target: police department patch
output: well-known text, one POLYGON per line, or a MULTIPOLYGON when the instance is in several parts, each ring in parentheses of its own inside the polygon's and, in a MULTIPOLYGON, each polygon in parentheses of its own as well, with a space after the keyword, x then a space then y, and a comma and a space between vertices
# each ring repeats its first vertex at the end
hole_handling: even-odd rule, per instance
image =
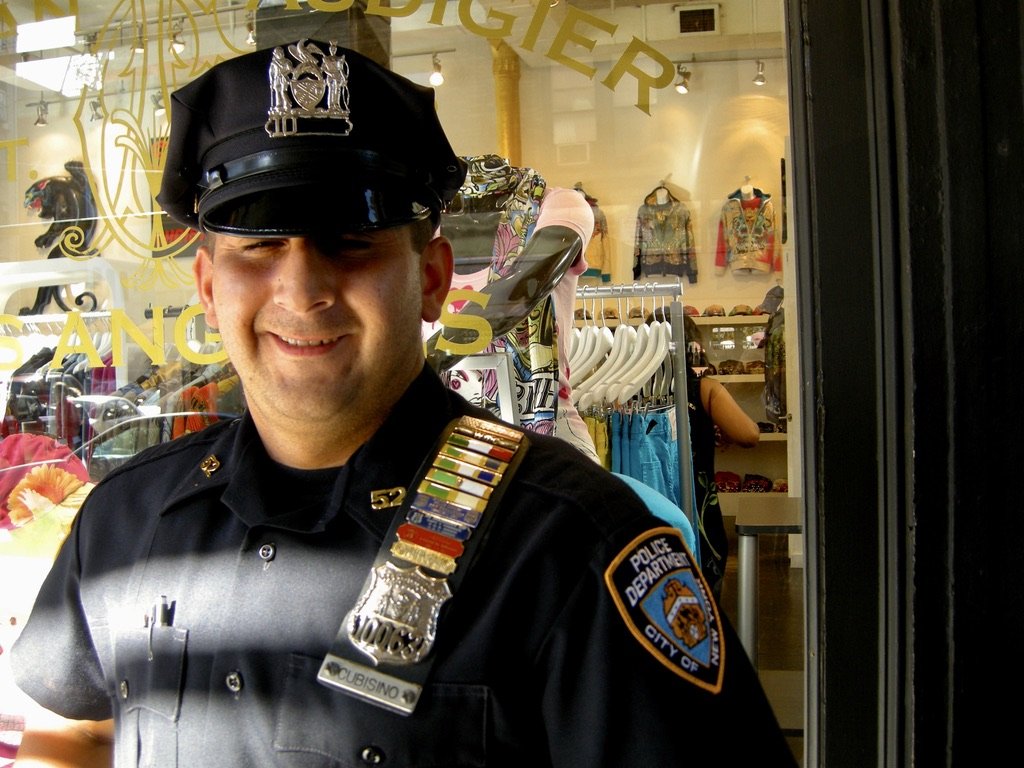
POLYGON ((605 572, 605 580, 614 601, 630 632, 657 660, 680 676, 713 693, 720 692, 724 673, 725 650, 717 607, 711 597, 706 583, 678 530, 670 527, 652 529, 637 537, 618 554, 605 572))

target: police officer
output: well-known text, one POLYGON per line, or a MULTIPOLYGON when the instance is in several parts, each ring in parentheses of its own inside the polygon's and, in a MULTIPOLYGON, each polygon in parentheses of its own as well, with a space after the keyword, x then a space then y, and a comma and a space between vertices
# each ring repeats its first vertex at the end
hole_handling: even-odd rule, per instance
MULTIPOLYGON (((82 507, 12 655, 17 684, 45 708, 100 731, 111 718, 116 766, 546 766, 795 765, 752 666, 676 530, 657 521, 628 487, 564 442, 504 425, 445 389, 422 355, 421 324, 440 317, 454 263, 449 241, 434 234, 440 212, 460 187, 465 170, 437 122, 432 93, 331 42, 304 41, 223 61, 174 95, 169 149, 159 200, 171 217, 208 235, 193 267, 200 299, 243 383, 246 414, 143 452, 98 485, 82 507)), ((40 744, 29 729, 24 759, 40 744)))

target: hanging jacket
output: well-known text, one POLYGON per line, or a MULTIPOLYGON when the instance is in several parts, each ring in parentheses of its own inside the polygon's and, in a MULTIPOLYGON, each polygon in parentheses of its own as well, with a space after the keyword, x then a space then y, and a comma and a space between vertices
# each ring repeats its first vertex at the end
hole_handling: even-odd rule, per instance
POLYGON ((781 255, 778 251, 775 236, 775 211, 771 195, 755 187, 751 199, 744 200, 739 189, 730 194, 723 206, 721 212, 715 261, 716 274, 723 275, 728 267, 734 272, 750 273, 755 272, 769 273, 773 271, 781 273, 782 269, 781 255))
POLYGON ((642 276, 666 275, 687 276, 689 283, 696 283, 698 275, 691 218, 686 206, 663 187, 659 186, 649 193, 638 210, 633 265, 633 278, 638 279, 642 276), (667 195, 665 203, 658 203, 657 192, 662 189, 667 195))

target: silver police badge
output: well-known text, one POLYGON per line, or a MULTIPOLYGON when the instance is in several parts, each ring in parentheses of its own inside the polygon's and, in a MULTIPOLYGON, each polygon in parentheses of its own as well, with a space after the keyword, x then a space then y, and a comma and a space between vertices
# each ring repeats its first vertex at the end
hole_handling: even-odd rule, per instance
POLYGON ((440 608, 453 595, 446 580, 429 576, 418 567, 402 568, 389 561, 378 566, 371 571, 369 583, 346 619, 346 630, 351 643, 378 663, 398 665, 414 664, 422 660, 429 652, 434 642, 440 608))
MULTIPOLYGON (((271 103, 265 128, 270 137, 280 137, 299 134, 298 118, 333 119, 344 121, 346 127, 340 131, 332 131, 334 135, 348 136, 353 127, 350 119, 348 78, 349 66, 344 55, 338 56, 336 41, 331 41, 328 52, 324 53, 316 44, 303 40, 288 46, 288 53, 281 47, 274 48, 268 73, 271 92, 271 103)), ((303 134, 316 135, 318 131, 304 130, 303 134)))

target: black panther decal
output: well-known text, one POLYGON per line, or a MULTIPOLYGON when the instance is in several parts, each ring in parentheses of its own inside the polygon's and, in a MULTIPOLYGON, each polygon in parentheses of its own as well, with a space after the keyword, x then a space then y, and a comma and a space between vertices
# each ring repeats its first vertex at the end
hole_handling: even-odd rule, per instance
MULTIPOLYGON (((48 259, 65 257, 60 241, 68 228, 74 227, 81 231, 81 240, 75 245, 84 250, 92 240, 96 226, 96 208, 82 161, 68 161, 64 166, 69 175, 43 178, 33 184, 26 190, 24 204, 25 208, 36 213, 41 219, 50 219, 51 223, 45 232, 36 238, 34 242, 37 248, 50 248, 48 259)), ((21 308, 19 315, 38 314, 53 300, 64 312, 72 311, 59 294, 61 286, 51 285, 38 288, 33 306, 21 308)), ((85 292, 74 298, 75 307, 82 308, 89 299, 93 304, 84 311, 93 311, 97 304, 95 294, 85 292)))

